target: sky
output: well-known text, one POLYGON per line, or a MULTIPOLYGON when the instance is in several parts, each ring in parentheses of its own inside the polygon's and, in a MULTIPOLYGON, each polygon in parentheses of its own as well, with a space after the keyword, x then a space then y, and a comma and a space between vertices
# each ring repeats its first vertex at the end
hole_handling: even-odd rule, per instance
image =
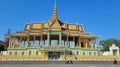
MULTIPOLYGON (((57 5, 57 9, 59 17, 59 19, 63 22, 73 23, 78 24, 83 24, 84 28, 84 31, 96 35, 100 36, 100 38, 98 40, 98 41, 103 40, 110 38, 113 38, 120 39, 120 33, 119 29, 120 23, 120 0, 56 0, 57 5)), ((11 29, 11 33, 15 33, 17 31, 23 31, 26 23, 38 22, 47 21, 51 18, 53 10, 53 8, 55 0, 0 0, 0 40, 4 40, 4 34, 8 31, 9 27, 11 29)))

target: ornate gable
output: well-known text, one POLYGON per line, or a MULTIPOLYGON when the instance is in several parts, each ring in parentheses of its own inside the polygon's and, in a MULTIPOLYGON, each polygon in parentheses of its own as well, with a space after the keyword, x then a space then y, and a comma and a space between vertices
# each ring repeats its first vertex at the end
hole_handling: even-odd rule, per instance
POLYGON ((50 30, 61 30, 61 28, 60 24, 58 20, 54 20, 56 21, 53 21, 51 25, 49 26, 50 30))
POLYGON ((58 17, 56 6, 56 2, 54 5, 54 9, 53 14, 49 22, 49 30, 61 30, 60 21, 58 17))

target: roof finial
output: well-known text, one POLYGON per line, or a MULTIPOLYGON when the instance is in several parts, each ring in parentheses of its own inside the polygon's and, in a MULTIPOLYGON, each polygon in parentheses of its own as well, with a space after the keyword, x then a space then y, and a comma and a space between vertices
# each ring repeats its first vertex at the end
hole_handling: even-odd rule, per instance
POLYGON ((58 18, 57 11, 56 4, 56 0, 55 1, 54 5, 54 9, 53 16, 56 16, 54 17, 58 18))
POLYGON ((56 0, 55 0, 54 5, 56 8, 56 0))
POLYGON ((55 0, 54 7, 53 16, 52 14, 51 20, 54 19, 58 19, 57 9, 56 4, 56 0, 55 0))
POLYGON ((56 4, 56 0, 55 0, 54 4, 54 8, 52 16, 50 20, 48 21, 50 21, 49 25, 51 25, 54 20, 58 20, 57 21, 59 20, 57 10, 56 4))

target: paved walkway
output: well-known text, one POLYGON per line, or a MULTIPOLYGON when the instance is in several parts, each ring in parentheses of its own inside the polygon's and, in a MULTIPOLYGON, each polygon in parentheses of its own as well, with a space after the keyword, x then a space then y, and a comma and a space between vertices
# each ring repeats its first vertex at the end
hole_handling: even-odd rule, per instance
POLYGON ((65 64, 65 61, 18 61, 20 62, 12 61, 8 61, 6 62, 0 61, 0 67, 120 67, 120 61, 118 61, 118 64, 113 64, 113 62, 111 61, 73 61, 73 64, 65 64))
POLYGON ((111 64, 0 64, 0 67, 120 67, 120 65, 118 63, 117 65, 111 64))

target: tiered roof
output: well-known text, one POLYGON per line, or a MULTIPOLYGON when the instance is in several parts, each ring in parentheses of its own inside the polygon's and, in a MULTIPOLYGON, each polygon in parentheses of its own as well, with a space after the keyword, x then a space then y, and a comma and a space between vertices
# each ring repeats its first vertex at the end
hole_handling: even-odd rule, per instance
POLYGON ((71 24, 66 23, 68 22, 63 22, 59 20, 56 6, 56 2, 54 5, 54 10, 51 18, 48 22, 44 22, 40 23, 41 22, 36 23, 35 21, 35 23, 27 24, 25 26, 24 31, 20 32, 17 32, 13 34, 10 35, 13 36, 21 36, 19 35, 25 36, 29 34, 30 35, 42 35, 40 34, 44 35, 48 33, 46 32, 53 31, 60 31, 64 34, 62 35, 76 36, 87 37, 92 38, 90 37, 97 38, 99 37, 94 35, 93 35, 89 33, 84 32, 83 25, 71 24))

